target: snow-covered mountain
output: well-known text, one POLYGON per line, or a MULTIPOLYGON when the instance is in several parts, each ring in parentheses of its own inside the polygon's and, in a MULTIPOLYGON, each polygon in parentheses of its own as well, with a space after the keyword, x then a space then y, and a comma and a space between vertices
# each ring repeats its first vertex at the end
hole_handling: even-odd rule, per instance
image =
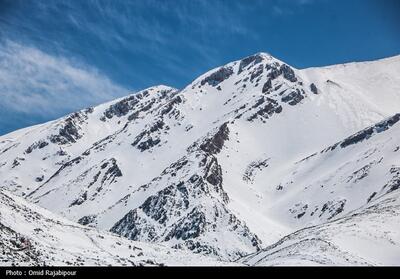
MULTIPOLYGON (((136 241, 162 243, 171 247, 213 256, 225 260, 233 260, 264 249, 294 231, 311 226, 326 227, 338 218, 351 218, 353 212, 397 191, 399 161, 400 113, 400 56, 376 61, 298 70, 265 53, 259 53, 206 72, 180 91, 163 85, 157 86, 99 106, 86 109, 51 122, 20 130, 0 137, 0 184, 2 188, 80 224, 110 231, 136 241)), ((363 262, 383 264, 387 262, 367 259, 363 262)))

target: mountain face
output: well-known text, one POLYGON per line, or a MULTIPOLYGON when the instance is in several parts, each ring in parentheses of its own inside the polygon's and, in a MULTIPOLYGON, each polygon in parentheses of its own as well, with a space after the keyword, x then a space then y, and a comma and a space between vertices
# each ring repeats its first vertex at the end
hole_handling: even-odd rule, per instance
MULTIPOLYGON (((207 72, 181 90, 163 86, 156 86, 114 101, 80 111, 54 121, 24 129, 0 137, 0 182, 1 188, 82 225, 112 232, 134 241, 158 243, 174 248, 232 261, 244 257, 243 264, 257 264, 302 263, 302 254, 297 258, 290 258, 291 253, 288 247, 316 247, 324 252, 332 230, 346 231, 350 224, 356 224, 346 232, 354 236, 358 229, 372 221, 378 227, 380 211, 389 196, 396 202, 400 180, 399 171, 400 104, 400 56, 372 62, 354 63, 321 68, 298 70, 265 53, 258 53, 207 72), (328 233, 319 240, 303 238, 322 231, 328 233), (305 235, 290 234, 305 228, 305 235), (281 254, 274 253, 277 248, 283 249, 281 254), (279 255, 279 261, 269 255, 279 255)), ((352 249, 347 256, 353 264, 378 264, 393 263, 389 260, 365 258, 352 249)), ((310 260, 311 263, 342 264, 344 249, 337 243, 338 247, 327 260, 310 260)), ((385 233, 377 229, 378 238, 383 241, 385 233)), ((397 213, 390 217, 394 225, 399 218, 397 213)), ((400 256, 399 250, 394 250, 393 255, 400 256)), ((313 250, 303 250, 310 255, 313 250)))

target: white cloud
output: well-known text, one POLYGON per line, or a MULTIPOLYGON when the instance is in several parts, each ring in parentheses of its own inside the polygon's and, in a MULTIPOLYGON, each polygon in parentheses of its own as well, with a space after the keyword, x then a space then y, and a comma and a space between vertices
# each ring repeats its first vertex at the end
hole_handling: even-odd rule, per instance
POLYGON ((83 64, 79 64, 68 59, 49 55, 33 47, 27 47, 14 42, 9 41, 4 44, 0 45, 0 107, 6 108, 17 113, 26 113, 32 115, 45 115, 49 117, 58 116, 62 113, 79 109, 88 106, 100 103, 127 94, 127 90, 115 84, 110 80, 95 69, 83 64))

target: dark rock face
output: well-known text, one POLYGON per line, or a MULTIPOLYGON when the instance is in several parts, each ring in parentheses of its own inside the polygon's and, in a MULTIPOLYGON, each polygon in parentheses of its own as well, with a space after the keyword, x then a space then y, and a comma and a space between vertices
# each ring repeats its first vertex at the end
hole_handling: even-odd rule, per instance
POLYGON ((80 197, 72 202, 69 207, 80 205, 86 201, 87 199, 87 191, 85 191, 80 197))
POLYGON ((148 111, 152 108, 156 101, 156 99, 155 98, 151 99, 151 100, 144 103, 140 105, 138 109, 140 113, 141 112, 145 112, 148 111))
POLYGON ((37 182, 42 182, 44 179, 44 175, 42 175, 35 178, 36 183, 37 182))
POLYGON ((266 98, 266 104, 260 108, 257 112, 252 115, 246 120, 251 121, 259 117, 263 119, 267 119, 273 115, 273 114, 282 112, 282 106, 276 101, 272 99, 268 98, 266 98))
POLYGON ((140 220, 137 213, 137 210, 131 210, 119 221, 110 229, 110 231, 117 234, 132 240, 136 240, 140 238, 141 235, 146 234, 148 240, 152 240, 156 238, 156 233, 153 227, 145 224, 139 224, 140 220))
POLYGON ((263 86, 262 91, 262 93, 265 93, 269 91, 272 87, 272 80, 270 79, 268 79, 263 86))
POLYGON ((114 116, 120 117, 125 115, 129 113, 139 102, 139 98, 138 100, 135 96, 131 96, 122 100, 117 103, 111 105, 104 113, 105 116, 109 119, 110 119, 114 116))
POLYGON ((252 108, 256 108, 263 104, 265 102, 265 98, 263 97, 260 98, 256 101, 254 105, 252 105, 252 108))
POLYGON ((229 198, 228 196, 223 189, 222 184, 223 182, 222 169, 217 160, 214 156, 210 157, 208 156, 203 159, 200 164, 200 167, 204 168, 205 172, 205 173, 203 177, 207 182, 214 186, 213 190, 220 195, 225 203, 229 203, 229 198))
POLYGON ((136 94, 123 99, 120 101, 109 106, 104 113, 100 120, 105 121, 114 117, 122 117, 129 114, 128 119, 129 121, 137 119, 139 116, 139 114, 147 111, 151 109, 157 100, 162 100, 166 98, 172 98, 174 92, 173 88, 164 90, 157 91, 157 97, 146 99, 143 98, 150 96, 150 94, 148 90, 143 91, 136 94))
POLYGON ((374 192, 368 197, 367 202, 368 203, 376 196, 377 192, 374 192))
POLYGON ((280 68, 281 73, 282 73, 284 78, 292 82, 296 82, 297 80, 297 79, 293 70, 291 67, 285 64, 282 64, 280 68))
POLYGON ((223 81, 229 78, 233 73, 233 69, 230 67, 223 67, 221 68, 207 77, 201 81, 201 85, 203 85, 207 83, 211 86, 215 86, 214 87, 221 83, 223 81))
POLYGON ((399 189, 400 187, 400 167, 392 167, 389 172, 392 176, 392 177, 386 185, 385 183, 384 189, 388 189, 386 193, 389 193, 399 189))
POLYGON ((187 190, 184 184, 182 182, 177 185, 171 185, 158 193, 160 194, 149 197, 140 207, 146 215, 151 217, 160 224, 164 224, 168 219, 168 212, 171 207, 176 201, 178 202, 177 207, 182 210, 187 209, 189 205, 188 194, 187 190), (180 195, 180 199, 176 200, 175 197, 176 195, 180 195))
POLYGON ((174 108, 176 105, 182 103, 183 101, 181 97, 182 96, 177 96, 174 98, 169 102, 161 109, 160 114, 162 116, 169 114, 174 108))
POLYGON ((130 121, 138 119, 139 115, 140 112, 138 111, 136 111, 134 112, 128 116, 128 121, 130 121))
POLYGON ((174 225, 172 229, 165 238, 166 241, 173 239, 180 239, 184 240, 193 239, 198 237, 206 231, 206 216, 204 212, 204 208, 200 207, 196 207, 183 218, 178 223, 174 225))
POLYGON ((303 92, 298 89, 295 89, 297 90, 291 92, 285 96, 281 98, 282 101, 289 104, 289 105, 293 106, 297 104, 302 100, 304 99, 304 92, 303 92))
POLYGON ((329 201, 324 204, 321 210, 321 214, 318 216, 320 217, 325 214, 328 214, 328 218, 327 219, 329 220, 341 213, 344 209, 346 203, 346 199, 341 199, 343 200, 335 201, 329 201))
POLYGON ((228 124, 226 121, 219 129, 215 135, 210 138, 206 139, 200 146, 200 149, 209 154, 216 154, 220 152, 223 146, 225 141, 229 139, 229 131, 228 124))
POLYGON ((262 58, 260 55, 256 54, 257 55, 250 56, 245 58, 240 62, 239 67, 238 74, 240 74, 244 69, 245 68, 252 63, 255 65, 262 62, 263 59, 262 58))
POLYGON ((83 217, 78 220, 78 223, 82 225, 88 225, 92 224, 96 222, 96 216, 92 215, 88 215, 83 217))
POLYGON ((25 161, 25 158, 21 157, 16 157, 18 158, 15 158, 12 164, 12 168, 14 168, 20 165, 21 163, 21 161, 25 161))
POLYGON ((317 88, 315 84, 313 83, 310 84, 310 89, 312 93, 317 94, 319 93, 317 88))
MULTIPOLYGON (((341 142, 340 143, 340 147, 344 148, 350 145, 358 143, 369 138, 374 134, 380 133, 387 130, 392 126, 397 123, 400 119, 400 113, 382 121, 375 125, 361 131, 347 138, 341 142)), ((335 149, 338 144, 334 145, 329 149, 331 150, 335 149)))
MULTIPOLYGON (((117 177, 122 177, 123 175, 120 169, 117 164, 116 160, 113 157, 109 162, 110 166, 109 167, 105 173, 101 182, 102 186, 105 182, 106 181, 108 181, 109 184, 113 183, 116 181, 117 177)), ((103 163, 102 169, 106 168, 108 166, 108 162, 106 167, 103 163)))
POLYGON ((159 132, 165 128, 165 129, 169 129, 169 127, 165 125, 165 124, 161 118, 154 123, 150 126, 148 127, 137 136, 136 136, 134 141, 131 145, 137 148, 142 152, 150 149, 157 145, 162 141, 159 137, 159 132))
POLYGON ((142 141, 137 147, 141 152, 148 150, 159 144, 162 141, 158 138, 154 139, 150 137, 146 141, 142 141))
POLYGON ((246 182, 253 182, 257 171, 268 167, 270 165, 268 164, 269 158, 267 158, 267 159, 255 161, 250 163, 247 167, 243 176, 243 180, 246 182))
POLYGON ((28 147, 25 151, 25 153, 30 154, 33 150, 37 149, 41 149, 45 147, 49 144, 47 141, 41 140, 39 141, 34 143, 28 147))
MULTIPOLYGON (((165 236, 162 231, 158 231, 151 224, 147 224, 146 220, 140 214, 144 214, 161 225, 167 226, 170 219, 178 217, 190 207, 192 197, 198 197, 202 195, 207 186, 203 180, 200 178, 193 181, 181 182, 177 184, 173 184, 146 199, 145 201, 138 209, 132 210, 111 228, 111 231, 117 233, 134 240, 145 239, 149 241, 154 241, 161 238, 165 238, 168 240, 174 237, 174 232, 170 232, 165 236)), ((181 235, 188 232, 181 231, 181 235)), ((200 226, 203 224, 198 224, 196 225, 200 226)))
POLYGON ((83 136, 79 133, 80 128, 80 124, 84 123, 87 119, 87 115, 81 112, 76 112, 66 118, 60 129, 58 134, 49 137, 51 142, 55 144, 59 144, 62 145, 70 143, 74 143, 83 136))
POLYGON ((275 79, 281 75, 282 74, 281 69, 280 69, 278 64, 268 64, 267 63, 266 68, 269 72, 267 75, 271 80, 275 79))
POLYGON ((117 162, 113 157, 100 165, 96 165, 96 166, 82 173, 74 182, 78 182, 88 177, 88 173, 92 173, 97 170, 96 174, 93 177, 89 184, 84 186, 82 193, 68 206, 70 207, 77 206, 82 204, 88 200, 92 200, 103 190, 104 186, 109 186, 116 182, 117 182, 118 177, 122 177, 123 175, 120 169, 117 164, 117 162), (101 180, 99 179, 101 176, 101 180))
POLYGON ((348 177, 347 182, 354 181, 352 182, 356 183, 368 176, 371 168, 373 166, 374 162, 371 163, 366 165, 359 169, 354 172, 348 177))
POLYGON ((251 74, 250 79, 251 82, 262 74, 264 69, 263 65, 259 65, 251 74))
POLYGON ((179 160, 173 163, 162 172, 161 175, 171 174, 171 176, 175 176, 177 171, 181 170, 182 168, 186 166, 189 162, 186 157, 184 157, 179 160))

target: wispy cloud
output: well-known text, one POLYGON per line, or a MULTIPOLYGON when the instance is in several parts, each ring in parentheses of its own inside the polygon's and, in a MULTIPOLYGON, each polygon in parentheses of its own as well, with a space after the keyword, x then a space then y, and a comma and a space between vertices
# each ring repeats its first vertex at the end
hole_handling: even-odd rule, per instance
POLYGON ((102 102, 127 94, 127 90, 115 84, 95 69, 88 66, 74 62, 62 57, 51 56, 33 47, 27 47, 11 41, 5 43, 0 45, 0 95, 1 97, 0 108, 3 107, 12 112, 29 114, 32 117, 44 115, 49 118, 59 116, 66 112, 71 111, 102 102))
POLYGON ((128 49, 132 52, 139 53, 151 59, 157 58, 156 63, 160 62, 167 66, 174 64, 182 67, 188 64, 172 50, 184 46, 198 55, 200 63, 209 64, 217 59, 219 52, 213 46, 212 41, 238 35, 253 39, 257 34, 246 26, 245 18, 241 14, 244 9, 251 8, 240 1, 229 1, 175 0, 167 1, 157 0, 135 1, 90 1, 84 2, 88 7, 81 7, 73 2, 63 0, 44 4, 41 12, 44 18, 59 12, 62 4, 64 13, 71 25, 89 36, 95 36, 107 49, 128 49), (91 18, 81 13, 90 7, 91 18))
MULTIPOLYGON (((272 7, 272 14, 276 16, 288 16, 295 15, 298 11, 306 8, 314 3, 314 0, 277 0, 275 1, 271 1, 272 7)), ((324 0, 319 0, 322 1, 324 0)))

